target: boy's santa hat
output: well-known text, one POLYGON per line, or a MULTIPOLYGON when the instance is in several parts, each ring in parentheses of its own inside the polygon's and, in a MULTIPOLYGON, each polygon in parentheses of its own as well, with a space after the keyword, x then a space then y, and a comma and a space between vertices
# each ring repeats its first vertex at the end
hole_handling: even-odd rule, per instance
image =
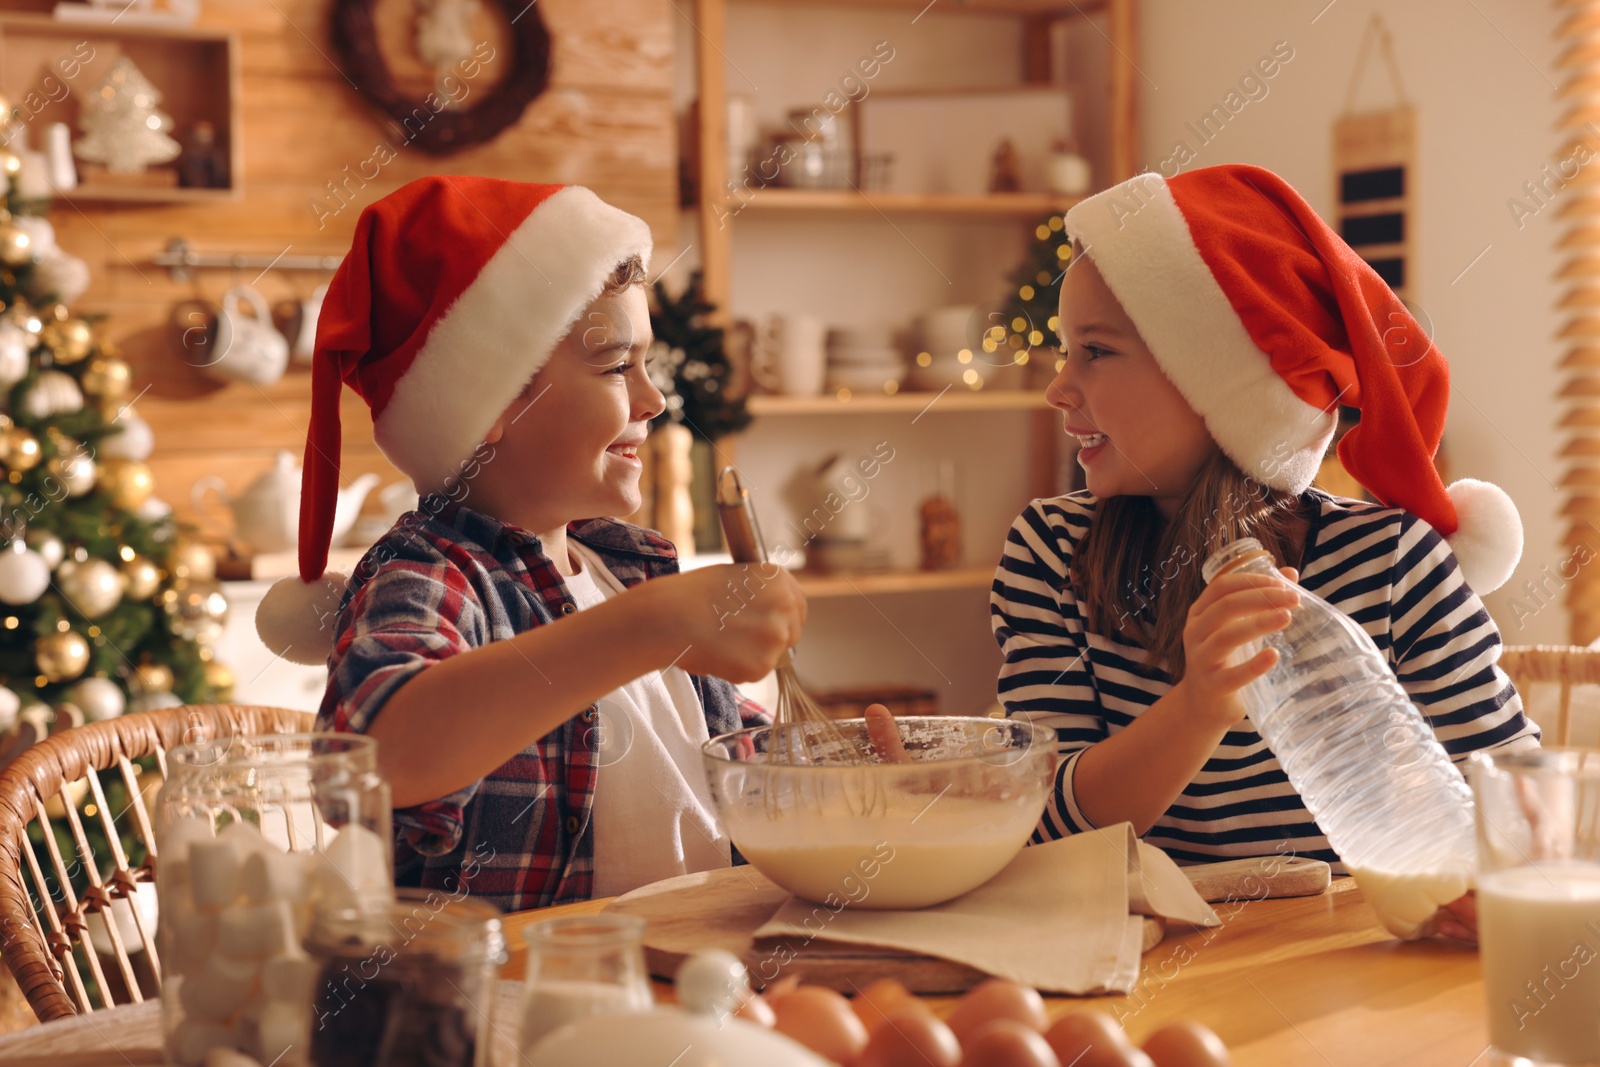
POLYGON ((1519 515, 1507 494, 1493 484, 1469 479, 1444 487, 1432 461, 1440 442, 1449 394, 1448 367, 1441 352, 1381 277, 1329 227, 1286 181, 1259 166, 1225 165, 1195 170, 1170 179, 1145 173, 1076 204, 1064 217, 1067 235, 1079 240, 1171 382, 1204 420, 1215 442, 1250 478, 1297 494, 1310 486, 1334 431, 1340 404, 1360 409, 1361 419, 1339 442, 1338 455, 1346 470, 1381 503, 1415 513, 1447 537, 1469 585, 1481 595, 1505 583, 1520 557, 1523 539, 1519 515))
POLYGON ((312 374, 312 400, 300 505, 299 576, 275 583, 257 611, 257 629, 267 647, 295 663, 322 664, 331 649, 334 618, 347 581, 343 574, 325 573, 339 487, 341 386, 347 383, 371 407, 376 445, 423 495, 449 489, 490 429, 549 357, 618 266, 637 255, 647 266, 652 237, 645 222, 607 204, 586 188, 458 176, 431 176, 413 181, 365 208, 357 221, 352 247, 330 283, 318 319, 312 374))

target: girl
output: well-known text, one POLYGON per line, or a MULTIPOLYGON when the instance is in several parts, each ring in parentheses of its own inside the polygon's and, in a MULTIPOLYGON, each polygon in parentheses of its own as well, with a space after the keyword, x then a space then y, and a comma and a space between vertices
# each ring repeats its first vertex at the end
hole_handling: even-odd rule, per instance
POLYGON ((992 593, 992 625, 1004 656, 998 691, 1009 714, 1052 726, 1065 758, 1035 841, 1125 821, 1183 863, 1284 852, 1339 862, 1273 755, 1246 719, 1239 690, 1272 667, 1273 650, 1234 662, 1247 643, 1286 626, 1298 583, 1348 613, 1372 638, 1455 761, 1484 748, 1537 745, 1538 734, 1496 661, 1502 641, 1478 597, 1505 582, 1521 552, 1521 530, 1510 499, 1487 483, 1459 482, 1446 491, 1431 463, 1443 426, 1448 387, 1445 359, 1376 272, 1336 236, 1286 182, 1264 169, 1230 164, 1165 179, 1147 173, 1081 202, 1065 216, 1074 251, 1061 289, 1059 327, 1065 359, 1047 394, 1078 441, 1088 491, 1033 503, 1013 525, 992 593), (1361 421, 1340 441, 1339 458, 1381 504, 1337 498, 1310 487, 1343 405, 1361 409, 1361 421), (1206 586, 1200 568, 1211 551, 1241 536, 1257 537, 1282 565, 1285 577, 1225 575, 1206 586))

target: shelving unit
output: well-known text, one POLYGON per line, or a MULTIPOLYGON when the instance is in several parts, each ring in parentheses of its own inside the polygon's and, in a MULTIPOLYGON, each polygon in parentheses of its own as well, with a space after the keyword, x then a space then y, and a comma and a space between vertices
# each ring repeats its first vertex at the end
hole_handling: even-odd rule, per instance
POLYGON ((163 95, 158 108, 172 117, 177 138, 199 121, 211 122, 229 156, 229 188, 192 188, 89 181, 58 195, 68 201, 144 204, 202 204, 233 200, 239 197, 243 154, 240 140, 238 38, 234 32, 192 27, 139 26, 114 23, 59 21, 43 14, 0 13, 0 95, 20 110, 32 150, 43 149, 43 131, 50 123, 65 122, 78 135, 79 100, 123 54, 133 61, 163 95))
MULTIPOLYGON (((1112 183, 1133 176, 1138 145, 1134 120, 1134 0, 970 0, 930 3, 926 0, 695 0, 696 86, 699 101, 695 164, 699 214, 697 246, 707 297, 726 326, 733 282, 733 233, 745 218, 805 223, 823 216, 897 219, 1004 227, 1030 226, 1077 203, 1075 198, 1042 192, 978 195, 891 194, 853 189, 730 189, 726 145, 726 49, 730 3, 774 3, 824 14, 830 8, 905 12, 908 24, 953 13, 1022 20, 1021 49, 1016 57, 1021 85, 1051 85, 1051 28, 1058 22, 1090 18, 1103 19, 1096 29, 1106 39, 1108 79, 1104 89, 1078 84, 1078 107, 1099 113, 1106 138, 1098 171, 1112 183)), ((970 390, 963 386, 941 392, 823 395, 819 397, 750 397, 749 408, 755 419, 800 419, 833 416, 901 416, 924 427, 954 413, 1016 413, 1028 420, 1027 484, 1033 497, 1056 492, 1062 427, 1040 390, 970 390)), ((808 598, 843 598, 855 595, 987 589, 995 574, 991 565, 948 570, 799 577, 808 598)), ((718 444, 718 462, 731 462, 739 444, 737 437, 718 444)))

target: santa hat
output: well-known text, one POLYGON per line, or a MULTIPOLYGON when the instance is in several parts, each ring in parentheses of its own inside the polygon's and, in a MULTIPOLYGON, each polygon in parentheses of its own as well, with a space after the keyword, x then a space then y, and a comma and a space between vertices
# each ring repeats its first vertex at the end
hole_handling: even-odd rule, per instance
POLYGON ((312 400, 300 504, 298 576, 275 583, 257 612, 257 631, 269 648, 293 662, 323 664, 331 648, 334 617, 347 582, 344 574, 325 573, 339 487, 341 386, 348 384, 371 407, 376 445, 423 495, 447 489, 497 420, 540 368, 618 266, 636 255, 647 264, 652 238, 645 222, 605 203, 588 189, 459 176, 431 176, 411 182, 362 210, 350 250, 329 285, 318 320, 312 372, 312 400))
POLYGON ((1076 204, 1064 217, 1067 235, 1078 239, 1171 382, 1204 420, 1217 445, 1252 479, 1298 494, 1310 486, 1336 426, 1339 405, 1359 408, 1362 418, 1338 443, 1340 462, 1379 502, 1417 514, 1447 538, 1469 585, 1483 595, 1507 581, 1522 551, 1522 527, 1514 504, 1499 487, 1476 480, 1457 481, 1446 490, 1432 463, 1444 426, 1449 387, 1446 359, 1381 277, 1329 227, 1286 181, 1259 166, 1225 165, 1195 170, 1170 179, 1144 173, 1076 204))

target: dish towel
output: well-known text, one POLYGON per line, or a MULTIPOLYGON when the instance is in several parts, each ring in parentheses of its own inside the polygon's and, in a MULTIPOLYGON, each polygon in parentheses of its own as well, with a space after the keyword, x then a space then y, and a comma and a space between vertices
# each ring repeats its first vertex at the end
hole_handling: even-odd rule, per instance
POLYGON ((791 897, 756 934, 756 938, 819 939, 884 947, 947 959, 1051 993, 1088 994, 1131 991, 1138 976, 1145 915, 1205 926, 1220 926, 1220 920, 1173 861, 1160 850, 1138 840, 1130 823, 1122 824, 1023 849, 1013 861, 989 882, 952 901, 918 910, 869 910, 848 906, 833 914, 823 905, 791 897))

